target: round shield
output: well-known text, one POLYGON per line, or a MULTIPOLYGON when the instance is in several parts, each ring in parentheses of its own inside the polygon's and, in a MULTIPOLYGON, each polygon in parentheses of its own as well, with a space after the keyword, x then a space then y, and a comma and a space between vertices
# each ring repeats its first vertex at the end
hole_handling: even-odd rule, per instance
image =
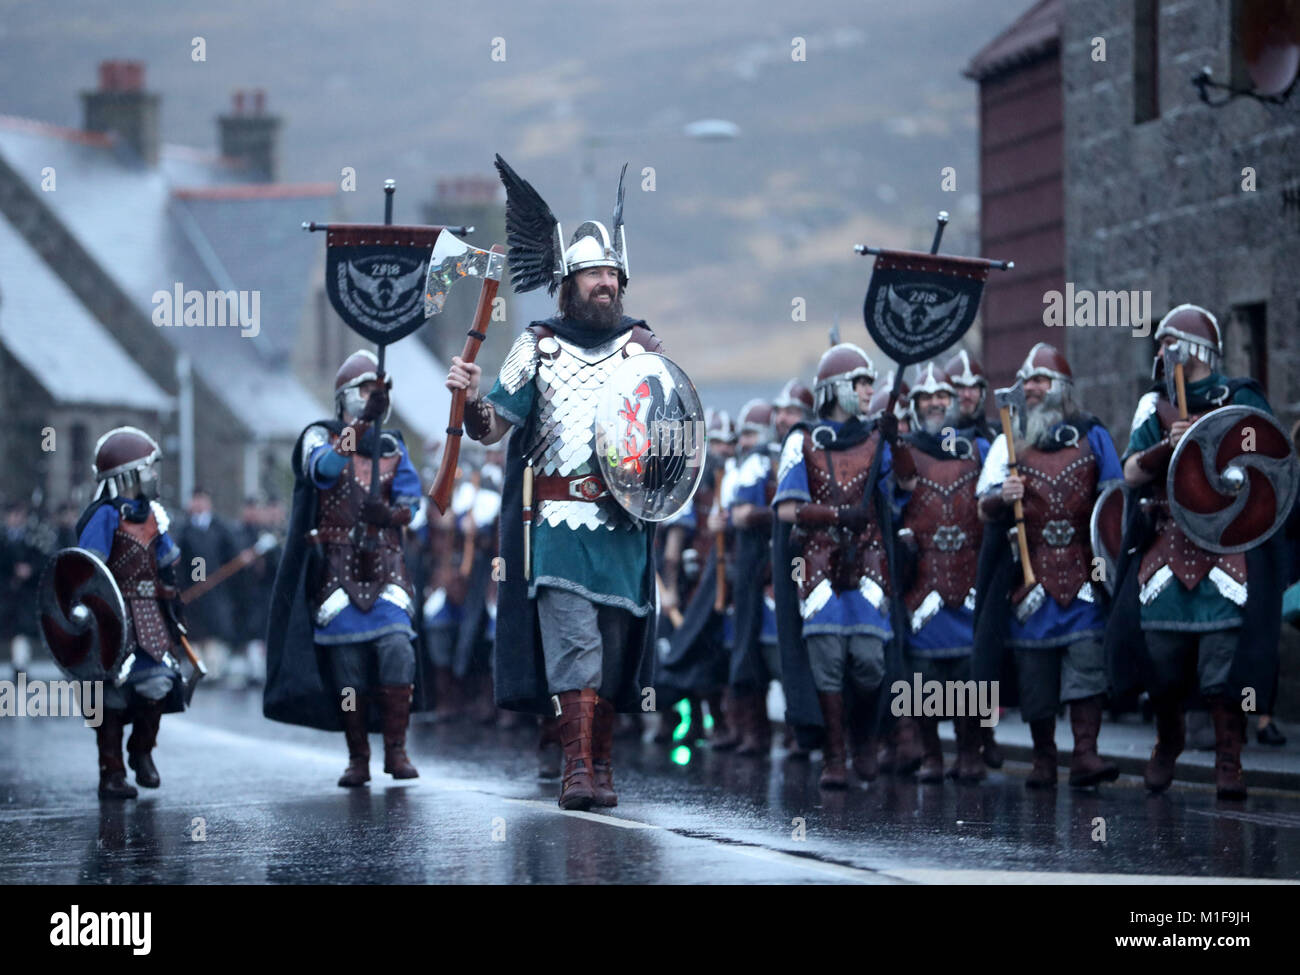
POLYGON ((1286 432, 1272 416, 1260 410, 1234 404, 1214 410, 1194 422, 1180 440, 1170 460, 1167 487, 1171 513, 1176 523, 1196 545, 1215 553, 1240 553, 1261 544, 1283 525, 1292 508, 1300 481, 1300 466, 1286 432))
POLYGON ((1122 484, 1116 483, 1105 488, 1096 501, 1090 520, 1090 536, 1094 556, 1103 560, 1104 573, 1102 582, 1108 593, 1113 594, 1116 581, 1118 559, 1122 544, 1127 497, 1122 484))
POLYGON ((126 609, 122 595, 107 565, 91 551, 73 547, 56 552, 40 580, 38 608, 40 631, 45 645, 63 672, 76 680, 108 680, 121 664, 127 650, 126 609))
POLYGON ((599 393, 594 422, 597 464, 611 496, 634 518, 655 522, 668 520, 688 505, 702 479, 707 448, 707 433, 702 404, 691 381, 680 367, 662 355, 645 352, 626 357, 613 371, 599 393))

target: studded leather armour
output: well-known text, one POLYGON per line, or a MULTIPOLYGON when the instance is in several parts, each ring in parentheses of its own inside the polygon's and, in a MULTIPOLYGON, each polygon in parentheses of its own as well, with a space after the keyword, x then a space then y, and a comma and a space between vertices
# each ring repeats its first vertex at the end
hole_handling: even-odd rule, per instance
MULTIPOLYGON (((380 528, 364 525, 361 518, 362 505, 368 499, 372 463, 370 458, 358 454, 353 456, 330 488, 319 490, 317 525, 314 538, 323 548, 319 575, 312 587, 312 610, 318 625, 323 625, 343 608, 343 596, 362 611, 369 611, 379 597, 385 598, 410 612, 414 604, 414 591, 407 577, 401 542, 401 528, 396 526, 380 528), (363 543, 368 533, 373 546, 367 550, 363 543)), ((400 452, 381 454, 379 500, 392 505, 392 482, 401 458, 400 452)), ((330 434, 329 443, 337 443, 338 435, 330 434)))
MULTIPOLYGON (((593 462, 596 395, 623 358, 642 352, 661 352, 661 345, 651 331, 635 325, 599 345, 585 348, 557 337, 550 329, 537 323, 524 331, 509 352, 498 377, 507 393, 514 394, 529 382, 537 383, 537 414, 524 450, 538 475, 578 476, 597 473, 593 462)), ((596 501, 541 500, 533 517, 552 527, 566 525, 572 529, 612 529, 628 521, 612 497, 596 501)))
POLYGON ((175 593, 160 580, 152 547, 161 532, 153 509, 144 522, 135 523, 121 518, 113 536, 107 564, 121 591, 128 611, 129 628, 135 647, 160 663, 175 647, 166 621, 159 597, 168 598, 175 593))
MULTIPOLYGON (((1063 609, 1077 598, 1085 582, 1089 582, 1092 556, 1090 540, 1090 518, 1097 493, 1099 474, 1098 462, 1086 437, 1080 437, 1075 445, 1048 452, 1034 448, 1025 449, 1018 457, 1020 473, 1025 481, 1023 506, 1030 560, 1037 582, 1063 609)), ((1018 604, 1032 591, 1021 584, 1012 595, 1013 602, 1018 604)))
POLYGON ((978 457, 940 459, 914 448, 912 454, 917 466, 918 480, 904 515, 904 528, 911 529, 919 552, 916 579, 904 598, 907 609, 914 617, 914 628, 918 629, 944 605, 955 610, 965 604, 972 608, 982 533, 975 487, 981 468, 978 457), (924 603, 926 619, 916 619, 924 603))
MULTIPOLYGON (((1169 509, 1165 473, 1153 479, 1151 499, 1154 503, 1156 539, 1143 555, 1138 574, 1140 603, 1148 606, 1174 578, 1190 592, 1209 576, 1223 595, 1238 605, 1244 605, 1247 595, 1247 563, 1245 553, 1218 554, 1199 547, 1186 535, 1173 518, 1169 509)), ((1163 435, 1167 437, 1172 423, 1177 420, 1177 409, 1165 399, 1161 399, 1156 411, 1163 435)), ((1189 414, 1189 420, 1199 419, 1200 414, 1189 414)))
MULTIPOLYGON (((873 519, 865 530, 856 533, 841 527, 797 528, 794 539, 801 543, 801 554, 805 561, 803 580, 798 584, 804 617, 808 618, 827 601, 830 594, 860 589, 879 610, 890 592, 885 553, 879 523, 873 519)), ((873 499, 863 498, 872 463, 880 442, 879 434, 874 432, 861 443, 843 450, 829 451, 815 447, 810 436, 804 436, 802 448, 812 503, 831 505, 871 505, 873 499)))

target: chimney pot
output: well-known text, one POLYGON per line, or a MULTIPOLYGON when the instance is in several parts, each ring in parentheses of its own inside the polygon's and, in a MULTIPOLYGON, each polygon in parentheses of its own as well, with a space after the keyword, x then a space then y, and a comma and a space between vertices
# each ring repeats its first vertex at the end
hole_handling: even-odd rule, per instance
POLYGON ((114 132, 131 148, 146 165, 156 165, 159 152, 159 96, 144 90, 144 62, 109 59, 100 63, 98 69, 99 90, 81 92, 83 111, 83 128, 88 131, 105 133, 114 132))
POLYGON ((254 91, 254 113, 261 116, 264 112, 266 103, 266 95, 264 90, 259 88, 254 91))
POLYGON ((236 90, 233 94, 233 114, 238 115, 242 115, 244 110, 244 101, 245 95, 242 90, 236 90))

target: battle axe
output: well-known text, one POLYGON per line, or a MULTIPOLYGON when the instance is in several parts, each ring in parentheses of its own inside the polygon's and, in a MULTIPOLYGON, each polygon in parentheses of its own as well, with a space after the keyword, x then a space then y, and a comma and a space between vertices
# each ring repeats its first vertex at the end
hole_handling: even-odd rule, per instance
MULTIPOLYGON (((1019 476, 1012 425, 1012 411, 1016 413, 1018 431, 1023 437, 1025 430, 1026 399, 1022 382, 1018 382, 1011 387, 995 390, 995 398, 999 411, 1003 435, 1007 451, 1007 471, 1009 475, 1019 476)), ((1036 583, 1029 556, 1022 500, 1016 499, 1013 506, 1015 522, 1013 531, 1016 536, 1024 586, 1029 587, 1036 583)))
POLYGON ((1162 353, 1163 369, 1167 398, 1177 405, 1180 420, 1187 420, 1189 416, 1185 385, 1185 364, 1188 360, 1188 353, 1181 340, 1164 349, 1162 353))
MULTIPOLYGON (((482 282, 473 321, 460 357, 467 364, 474 362, 480 345, 485 338, 504 265, 504 248, 497 244, 487 251, 470 246, 444 230, 438 237, 431 256, 426 281, 425 318, 440 314, 448 292, 457 282, 466 278, 480 278, 482 282)), ((463 430, 465 390, 456 390, 453 394, 445 444, 440 468, 429 495, 439 512, 445 514, 450 503, 463 430)))

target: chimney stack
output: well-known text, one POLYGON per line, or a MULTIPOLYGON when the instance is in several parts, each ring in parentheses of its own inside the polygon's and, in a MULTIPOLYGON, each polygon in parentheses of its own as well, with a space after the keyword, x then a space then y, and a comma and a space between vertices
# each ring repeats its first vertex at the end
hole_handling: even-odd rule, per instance
POLYGON ((138 61, 108 60, 99 64, 99 90, 82 92, 84 129, 91 132, 116 133, 147 166, 157 165, 159 153, 159 116, 160 96, 144 90, 144 64, 138 61))
POLYGON ((278 177, 279 134, 282 118, 266 113, 266 98, 264 90, 256 89, 251 94, 251 112, 249 108, 250 100, 242 90, 233 93, 231 114, 218 117, 221 154, 226 157, 241 160, 253 171, 259 174, 268 182, 274 182, 278 177))

